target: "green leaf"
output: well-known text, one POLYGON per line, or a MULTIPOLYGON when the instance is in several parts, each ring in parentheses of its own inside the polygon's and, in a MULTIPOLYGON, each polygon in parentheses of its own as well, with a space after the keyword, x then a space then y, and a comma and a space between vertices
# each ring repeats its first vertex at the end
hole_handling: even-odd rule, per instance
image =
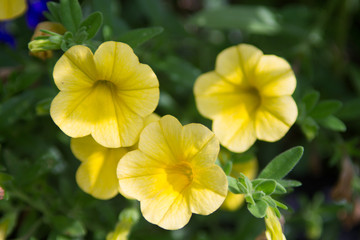
POLYGON ((56 22, 61 22, 60 11, 60 4, 52 1, 51 1, 47 3, 47 7, 48 9, 50 14, 47 15, 46 17, 49 18, 49 16, 48 15, 52 15, 50 16, 54 19, 48 19, 56 22))
POLYGON ((101 12, 95 12, 91 14, 80 24, 80 28, 83 27, 85 27, 85 29, 88 34, 87 39, 90 39, 94 37, 100 28, 103 22, 103 16, 101 12))
POLYGON ((247 176, 242 173, 240 173, 240 176, 238 180, 239 182, 240 183, 245 186, 246 186, 246 187, 249 193, 250 192, 251 192, 253 188, 252 185, 252 183, 247 176))
POLYGON ((266 194, 265 193, 261 191, 256 191, 258 192, 253 192, 252 194, 252 198, 256 200, 262 199, 265 195, 266 197, 266 194))
POLYGON ((298 162, 303 154, 303 147, 299 146, 297 146, 286 151, 275 157, 262 171, 259 175, 258 178, 274 179, 276 180, 285 177, 294 167, 298 162))
POLYGON ((251 214, 258 218, 262 218, 265 217, 266 213, 266 210, 268 206, 267 202, 263 200, 259 200, 254 203, 256 204, 248 204, 247 207, 251 214))
POLYGON ((5 173, 0 173, 0 183, 2 183, 6 182, 11 181, 13 180, 13 176, 10 175, 5 173))
POLYGON ((232 168, 233 164, 232 161, 228 161, 223 167, 223 169, 226 175, 230 175, 232 168))
POLYGON ((287 192, 284 186, 283 186, 279 183, 276 181, 276 187, 274 193, 275 194, 285 194, 287 192))
POLYGON ((272 35, 280 30, 280 26, 277 20, 276 14, 268 8, 261 6, 232 5, 228 7, 217 8, 200 11, 200 12, 190 19, 190 23, 200 26, 205 27, 219 29, 238 29, 252 33, 272 35))
MULTIPOLYGON (((235 178, 228 176, 227 177, 228 181, 229 191, 236 194, 242 193, 243 192, 239 189, 238 185, 237 181, 238 182, 235 178)), ((241 189, 244 190, 246 191, 246 187, 245 189, 241 189)))
POLYGON ((300 123, 300 126, 302 131, 306 137, 308 141, 309 141, 313 140, 316 136, 318 132, 319 128, 318 124, 316 122, 313 118, 309 117, 308 116, 305 120, 300 123))
POLYGON ((289 208, 284 204, 280 202, 273 199, 273 200, 276 204, 276 206, 286 210, 289 208))
POLYGON ((163 32, 163 28, 161 27, 151 27, 149 28, 141 28, 129 31, 119 37, 117 40, 126 43, 132 47, 133 48, 135 48, 139 46, 145 42, 149 40, 163 32))
POLYGON ((311 91, 313 92, 308 93, 303 97, 302 101, 305 105, 306 110, 307 112, 311 112, 315 106, 318 102, 320 96, 319 92, 315 91, 311 91))
POLYGON ((56 216, 51 219, 51 220, 54 227, 58 232, 67 236, 72 237, 81 237, 85 235, 86 234, 86 230, 81 222, 65 216, 56 216))
POLYGON ((313 110, 309 115, 315 119, 322 119, 327 117, 339 110, 341 108, 342 104, 340 101, 334 100, 326 100, 328 101, 323 101, 318 104, 313 110))
POLYGON ((338 116, 343 120, 346 121, 352 120, 356 120, 360 119, 360 99, 358 98, 357 98, 350 101, 344 103, 344 105, 337 115, 338 116))
POLYGON ((265 193, 266 195, 270 195, 275 191, 276 185, 276 181, 272 180, 263 180, 263 181, 259 183, 259 184, 255 186, 255 191, 261 191, 265 193))
POLYGON ((82 12, 78 0, 61 0, 60 3, 60 15, 62 24, 64 25, 67 30, 71 32, 76 33, 80 25, 82 18, 82 12))
POLYGON ((10 126, 20 119, 27 110, 30 109, 32 102, 34 98, 34 95, 29 92, 24 92, 23 94, 15 96, 4 102, 3 103, 0 109, 0 131, 10 126))
POLYGON ((346 131, 346 125, 339 119, 332 115, 329 116, 323 119, 319 120, 319 122, 322 126, 331 130, 336 131, 342 132, 346 131))
POLYGON ((278 183, 282 185, 282 186, 286 188, 291 187, 298 187, 302 185, 302 183, 298 181, 294 180, 290 180, 280 179, 282 180, 277 180, 278 183))

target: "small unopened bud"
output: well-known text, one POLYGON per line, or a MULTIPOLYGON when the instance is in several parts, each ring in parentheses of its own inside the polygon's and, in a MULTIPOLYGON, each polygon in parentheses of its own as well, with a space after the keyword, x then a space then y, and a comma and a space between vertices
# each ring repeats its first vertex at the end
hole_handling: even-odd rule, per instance
POLYGON ((128 236, 132 227, 139 219, 139 213, 137 209, 131 208, 127 208, 129 209, 124 209, 119 216, 119 220, 115 228, 115 230, 107 235, 106 240, 123 240, 128 239, 128 236))
POLYGON ((28 45, 29 51, 30 49, 30 54, 43 60, 47 59, 52 57, 52 51, 50 50, 60 49, 61 43, 63 38, 62 34, 64 34, 66 30, 62 24, 46 21, 47 22, 42 22, 38 24, 36 28, 32 37, 32 41, 28 45), (58 33, 54 34, 45 33, 49 32, 58 33), (40 37, 44 37, 46 38, 36 39, 40 37), (42 30, 46 31, 44 33, 42 30))
POLYGON ((286 240, 286 239, 283 233, 281 224, 278 217, 276 215, 274 211, 271 207, 268 207, 266 211, 265 223, 266 225, 266 230, 265 234, 267 239, 270 240, 286 240))

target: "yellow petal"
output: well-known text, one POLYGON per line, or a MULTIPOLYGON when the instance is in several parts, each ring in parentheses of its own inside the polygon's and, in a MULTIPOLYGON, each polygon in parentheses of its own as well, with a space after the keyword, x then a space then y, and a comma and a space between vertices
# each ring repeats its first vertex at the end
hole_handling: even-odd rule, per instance
POLYGON ((116 174, 116 168, 121 158, 127 151, 125 148, 118 148, 116 149, 106 149, 99 154, 94 154, 81 164, 76 174, 76 179, 77 183, 84 192, 88 193, 97 198, 102 199, 109 199, 115 196, 118 192, 118 182, 116 174))
POLYGON ((17 17, 23 14, 27 8, 26 1, 27 0, 1 0, 0 3, 0 20, 9 20, 17 17))
POLYGON ((256 158, 252 158, 251 160, 244 162, 234 163, 232 169, 230 176, 237 178, 240 177, 240 173, 242 173, 248 177, 251 180, 255 178, 258 170, 258 162, 256 158))
POLYGON ((140 64, 138 58, 133 51, 130 46, 124 43, 111 41, 107 41, 109 42, 102 43, 96 51, 94 55, 94 60, 96 64, 98 73, 99 80, 108 80, 113 82, 116 84, 116 80, 121 80, 129 78, 135 72, 138 65, 140 64))
POLYGON ((55 65, 53 75, 56 86, 62 91, 76 91, 91 87, 97 79, 96 67, 93 59, 93 55, 90 49, 84 46, 80 45, 76 45, 67 50, 55 65))
POLYGON ((291 96, 282 96, 284 97, 272 98, 264 98, 262 105, 258 110, 255 119, 256 134, 258 139, 272 142, 278 140, 284 136, 287 132, 291 126, 296 120, 297 116, 297 107, 295 102, 291 96))
POLYGON ((177 162, 178 157, 182 156, 181 148, 179 148, 179 144, 181 139, 181 135, 182 127, 179 121, 173 117, 168 115, 161 118, 160 121, 152 123, 145 127, 141 134, 139 142, 139 149, 151 158, 161 161, 165 164, 177 162))
POLYGON ((59 92, 57 96, 53 100, 51 104, 50 113, 53 120, 59 127, 64 133, 71 137, 83 137, 90 134, 92 130, 94 122, 96 121, 96 113, 93 111, 88 111, 94 107, 93 103, 97 101, 93 96, 91 93, 91 88, 82 91, 72 92, 59 92))
POLYGON ((256 65, 260 58, 263 54, 260 50, 253 46, 246 44, 240 44, 240 45, 228 48, 224 50, 217 56, 216 63, 215 71, 225 78, 230 82, 238 85, 243 84, 248 84, 251 80, 254 69, 256 65))
POLYGON ((228 191, 228 187, 227 178, 225 174, 219 166, 215 165, 207 168, 194 169, 194 180, 191 186, 189 195, 189 200, 192 212, 198 214, 207 215, 213 212, 219 208, 225 199, 228 191))
POLYGON ((80 160, 81 161, 85 161, 90 158, 94 155, 102 154, 102 153, 106 148, 99 144, 89 135, 81 138, 73 138, 72 137, 70 146, 72 151, 76 158, 80 160))
POLYGON ((183 154, 183 159, 187 159, 195 168, 200 167, 198 168, 209 166, 214 164, 216 160, 220 148, 218 139, 215 137, 214 133, 204 126, 200 124, 196 124, 192 123, 187 125, 183 127, 182 136, 181 147, 183 154))
POLYGON ((151 158, 146 155, 139 150, 135 150, 126 154, 119 163, 117 167, 117 175, 120 183, 120 187, 124 194, 140 201, 140 200, 153 197, 161 190, 159 189, 164 189, 169 186, 166 180, 165 172, 163 168, 164 164, 160 161, 151 158))
POLYGON ((224 113, 213 120, 213 131, 220 141, 221 144, 230 150, 234 152, 243 152, 247 150, 251 146, 252 146, 256 139, 256 135, 255 130, 254 123, 248 114, 248 113, 244 105, 240 108, 236 111, 224 113))
POLYGON ((195 81, 194 91, 196 103, 198 109, 203 116, 210 118, 212 118, 221 113, 232 108, 236 108, 237 103, 241 102, 241 97, 238 90, 237 91, 237 86, 227 81, 222 78, 215 72, 210 72, 200 75, 196 82, 195 81))
POLYGON ((186 197, 181 193, 172 191, 171 187, 170 189, 163 190, 161 194, 153 198, 141 201, 141 211, 143 215, 146 220, 163 228, 169 230, 174 230, 179 229, 186 225, 189 221, 192 214, 189 207, 186 197))
POLYGON ((260 91, 262 96, 276 96, 291 95, 294 91, 296 87, 296 79, 291 67, 287 61, 282 58, 272 55, 265 55, 261 57, 261 58, 257 66, 256 71, 256 76, 254 80, 254 83, 260 91))

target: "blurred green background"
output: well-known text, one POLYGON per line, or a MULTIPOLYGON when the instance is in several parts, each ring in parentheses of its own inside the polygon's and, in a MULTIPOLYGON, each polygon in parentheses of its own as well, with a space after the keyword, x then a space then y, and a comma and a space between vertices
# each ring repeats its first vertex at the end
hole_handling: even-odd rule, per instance
MULTIPOLYGON (((276 155, 294 146, 300 145, 305 147, 305 155, 289 177, 304 183, 282 199, 291 209, 283 212, 285 223, 284 232, 288 239, 360 239, 360 180, 359 176, 360 142, 360 43, 360 0, 250 0, 246 1, 214 0, 82 0, 81 5, 85 16, 95 11, 103 12, 104 24, 96 36, 99 43, 107 40, 124 41, 132 46, 142 62, 151 66, 159 79, 161 95, 156 113, 160 115, 170 114, 178 118, 182 123, 199 122, 211 128, 211 121, 201 117, 196 108, 192 88, 197 77, 202 73, 214 69, 215 59, 218 53, 227 47, 241 43, 247 43, 257 46, 266 54, 274 54, 285 58, 291 65, 297 77, 297 88, 293 96, 297 103, 299 111, 298 120, 283 139, 276 143, 258 142, 248 151, 255 152, 261 169, 276 155)), ((115 228, 119 214, 123 209, 137 204, 127 200, 120 195, 108 201, 98 200, 81 191, 75 181, 75 173, 80 163, 72 154, 69 147, 70 139, 59 130, 50 117, 49 108, 51 100, 58 92, 52 78, 52 68, 63 52, 56 51, 53 58, 43 61, 29 55, 27 45, 34 31, 27 26, 25 16, 2 24, 0 31, 4 31, 14 37, 16 43, 12 46, 3 41, 0 46, 0 185, 5 191, 5 198, 0 201, 0 226, 8 225, 8 239, 105 239, 106 235, 115 228)), ((130 239, 243 239, 256 239, 265 229, 264 221, 253 217, 245 207, 235 212, 218 211, 209 216, 194 215, 187 227, 176 231, 167 231, 149 223, 141 217, 131 231, 130 239)))

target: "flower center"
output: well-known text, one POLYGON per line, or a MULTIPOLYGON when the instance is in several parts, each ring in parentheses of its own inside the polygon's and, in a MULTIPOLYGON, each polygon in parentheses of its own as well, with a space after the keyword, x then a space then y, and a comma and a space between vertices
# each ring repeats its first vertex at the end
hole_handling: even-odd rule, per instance
POLYGON ((256 87, 250 85, 250 86, 243 87, 239 89, 240 94, 244 97, 241 98, 241 103, 243 103, 249 114, 250 115, 254 114, 261 105, 261 101, 262 99, 261 95, 259 91, 256 87))
POLYGON ((193 179, 193 172, 190 164, 186 162, 182 162, 172 165, 168 166, 165 170, 167 175, 167 179, 168 183, 172 186, 175 191, 181 192, 185 188, 192 183, 193 179))
POLYGON ((116 90, 116 86, 113 82, 106 80, 98 80, 93 84, 93 88, 106 88, 110 90, 116 90))

